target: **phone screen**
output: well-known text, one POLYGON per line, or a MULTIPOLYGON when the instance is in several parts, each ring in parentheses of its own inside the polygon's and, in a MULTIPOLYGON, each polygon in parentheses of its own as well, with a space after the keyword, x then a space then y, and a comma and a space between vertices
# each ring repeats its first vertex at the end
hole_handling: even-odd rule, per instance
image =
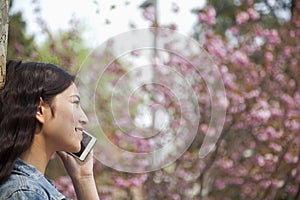
POLYGON ((83 131, 82 134, 83 137, 81 141, 81 148, 79 152, 77 152, 69 153, 72 155, 79 159, 79 160, 84 161, 88 154, 91 150, 95 144, 97 140, 94 136, 85 131, 83 131))

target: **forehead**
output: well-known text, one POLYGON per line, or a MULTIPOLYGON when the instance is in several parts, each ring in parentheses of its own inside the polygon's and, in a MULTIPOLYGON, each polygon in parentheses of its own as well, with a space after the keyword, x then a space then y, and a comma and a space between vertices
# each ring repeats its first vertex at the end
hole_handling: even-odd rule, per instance
POLYGON ((67 98, 73 95, 78 95, 79 97, 79 94, 77 86, 73 83, 68 87, 68 88, 61 93, 57 95, 57 98, 64 97, 62 98, 67 98))

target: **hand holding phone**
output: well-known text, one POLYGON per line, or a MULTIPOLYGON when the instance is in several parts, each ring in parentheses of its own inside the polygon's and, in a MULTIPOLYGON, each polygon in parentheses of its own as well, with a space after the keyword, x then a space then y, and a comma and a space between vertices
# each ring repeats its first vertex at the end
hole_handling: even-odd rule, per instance
POLYGON ((84 161, 90 151, 91 151, 95 144, 97 140, 94 136, 89 133, 85 131, 82 131, 82 135, 83 137, 81 143, 81 148, 79 152, 75 152, 69 153, 73 156, 81 161, 84 161))

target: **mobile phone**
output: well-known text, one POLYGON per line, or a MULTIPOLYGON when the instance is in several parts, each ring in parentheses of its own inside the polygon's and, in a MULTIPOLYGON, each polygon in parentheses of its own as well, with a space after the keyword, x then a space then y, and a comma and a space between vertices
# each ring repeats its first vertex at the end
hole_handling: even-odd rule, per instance
POLYGON ((82 135, 83 137, 81 141, 81 148, 79 152, 74 153, 74 152, 69 154, 73 155, 76 158, 80 160, 80 161, 84 161, 90 151, 91 151, 95 144, 97 140, 98 139, 89 133, 85 131, 82 131, 82 135))

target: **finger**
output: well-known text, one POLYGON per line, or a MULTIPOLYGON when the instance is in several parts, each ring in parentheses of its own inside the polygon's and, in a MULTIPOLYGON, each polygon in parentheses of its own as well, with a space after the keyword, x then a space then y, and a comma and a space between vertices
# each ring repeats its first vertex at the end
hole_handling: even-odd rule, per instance
POLYGON ((60 158, 65 159, 67 158, 67 153, 62 151, 58 151, 56 152, 60 158))

